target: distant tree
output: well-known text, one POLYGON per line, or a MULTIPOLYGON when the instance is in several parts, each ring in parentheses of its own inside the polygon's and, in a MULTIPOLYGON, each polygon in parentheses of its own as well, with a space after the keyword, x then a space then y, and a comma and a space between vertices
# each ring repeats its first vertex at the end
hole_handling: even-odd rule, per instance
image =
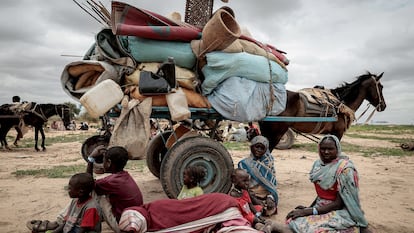
POLYGON ((76 115, 77 116, 80 113, 81 109, 76 106, 77 105, 71 102, 65 102, 64 104, 68 106, 69 106, 71 114, 71 118, 74 119, 76 115))
POLYGON ((79 120, 84 121, 91 123, 91 122, 95 123, 99 122, 99 116, 98 118, 90 116, 90 114, 86 111, 85 111, 81 113, 79 117, 79 120))

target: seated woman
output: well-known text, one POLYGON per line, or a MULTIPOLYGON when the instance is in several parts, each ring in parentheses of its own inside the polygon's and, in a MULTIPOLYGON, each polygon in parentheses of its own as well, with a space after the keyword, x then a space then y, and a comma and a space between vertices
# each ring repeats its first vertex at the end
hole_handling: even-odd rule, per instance
MULTIPOLYGON (((250 227, 248 222, 243 217, 238 209, 237 201, 232 197, 226 194, 220 193, 209 193, 199 196, 180 200, 174 199, 164 199, 158 200, 138 206, 125 209, 122 214, 119 224, 121 231, 126 232, 140 233, 156 231, 167 232, 204 232, 208 229, 219 229, 226 228, 226 232, 236 232, 231 229, 243 230, 246 232, 259 232, 250 227)), ((219 230, 214 232, 221 232, 219 230)))
POLYGON ((238 167, 247 171, 250 176, 250 185, 249 190, 253 193, 254 197, 262 202, 263 209, 263 213, 266 217, 277 213, 278 196, 276 188, 277 184, 275 173, 274 164, 274 159, 269 150, 269 142, 266 137, 260 136, 255 136, 251 141, 250 147, 251 151, 250 157, 246 158, 242 160, 238 163, 238 167))
POLYGON ((359 200, 358 173, 352 161, 347 157, 342 154, 340 142, 336 136, 332 135, 325 135, 319 143, 319 153, 320 159, 314 162, 313 166, 310 173, 310 179, 314 184, 317 196, 314 202, 309 207, 299 206, 287 214, 287 221, 288 225, 283 232, 366 232, 371 232, 368 229, 368 223, 364 216, 359 200))

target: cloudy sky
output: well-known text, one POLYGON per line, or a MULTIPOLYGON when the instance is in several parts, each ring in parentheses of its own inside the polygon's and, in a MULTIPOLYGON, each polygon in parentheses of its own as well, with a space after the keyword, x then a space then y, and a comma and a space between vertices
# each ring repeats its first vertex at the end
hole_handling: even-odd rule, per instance
MULTIPOLYGON (((402 124, 414 124, 414 36, 414 1, 406 0, 349 0, 345 1, 341 0, 261 0, 257 1, 239 0, 230 0, 226 5, 233 9, 238 23, 249 30, 255 39, 275 46, 287 52, 287 56, 290 60, 288 89, 293 91, 318 84, 331 88, 339 86, 344 82, 352 82, 355 77, 368 71, 378 74, 385 71, 382 81, 387 108, 384 112, 374 114, 373 120, 402 124)), ((71 0, 3 0, 0 10, 0 60, 0 104, 10 103, 13 95, 20 95, 23 100, 47 103, 76 102, 65 93, 61 86, 60 77, 65 65, 73 61, 78 61, 93 43, 95 34, 103 28, 71 0)), ((170 0, 134 0, 126 3, 165 15, 175 11, 184 15, 186 1, 170 0)), ((215 0, 214 9, 221 7, 225 3, 215 0)), ((110 10, 110 1, 102 0, 103 4, 110 10)), ((364 102, 359 112, 367 106, 364 102)))

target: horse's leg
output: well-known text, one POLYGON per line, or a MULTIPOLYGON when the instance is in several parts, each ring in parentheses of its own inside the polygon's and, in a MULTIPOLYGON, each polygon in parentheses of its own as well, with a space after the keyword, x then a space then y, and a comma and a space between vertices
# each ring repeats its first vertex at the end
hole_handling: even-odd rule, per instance
POLYGON ((2 140, 2 146, 4 143, 4 148, 8 150, 12 150, 8 145, 7 141, 5 138, 3 142, 2 140))
POLYGON ((41 146, 43 151, 45 151, 46 150, 45 145, 45 135, 43 127, 44 126, 40 127, 40 132, 42 137, 42 141, 41 146))
POLYGON ((5 147, 3 148, 10 150, 10 148, 8 148, 6 139, 2 139, 4 138, 2 136, 0 140, 1 144, 1 148, 5 147))
POLYGON ((0 139, 2 147, 3 149, 3 147, 8 150, 12 150, 11 149, 8 145, 6 135, 7 137, 7 132, 3 133, 5 132, 1 132, 0 137, 0 139))
POLYGON ((18 142, 17 144, 18 140, 20 140, 23 136, 23 134, 20 128, 21 127, 15 126, 15 129, 17 133, 15 140, 13 144, 17 147, 18 147, 18 142))
POLYGON ((38 138, 39 128, 37 127, 35 127, 35 150, 38 151, 39 151, 38 144, 38 138))
POLYGON ((275 122, 270 122, 262 121, 260 122, 259 123, 260 129, 262 136, 266 137, 269 141, 269 151, 272 152, 272 151, 276 146, 279 142, 280 140, 289 128, 289 124, 285 123, 275 122))

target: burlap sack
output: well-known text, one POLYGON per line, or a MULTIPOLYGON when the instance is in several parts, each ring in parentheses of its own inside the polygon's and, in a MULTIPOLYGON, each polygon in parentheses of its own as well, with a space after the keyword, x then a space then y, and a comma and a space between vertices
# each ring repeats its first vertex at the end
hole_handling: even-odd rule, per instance
POLYGON ((123 106, 120 117, 117 120, 108 146, 122 146, 126 148, 129 153, 129 159, 144 159, 146 154, 145 150, 150 137, 150 117, 152 109, 150 108, 152 107, 151 98, 145 98, 142 102, 136 99, 132 99, 128 102, 127 106, 123 106))

